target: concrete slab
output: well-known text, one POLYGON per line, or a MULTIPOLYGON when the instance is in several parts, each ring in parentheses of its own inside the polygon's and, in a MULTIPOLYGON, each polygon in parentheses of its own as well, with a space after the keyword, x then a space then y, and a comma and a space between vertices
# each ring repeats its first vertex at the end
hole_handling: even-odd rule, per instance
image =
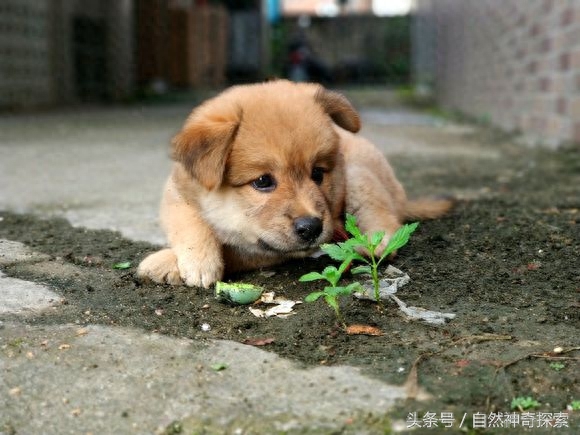
MULTIPOLYGON (((8 277, 0 270, 0 314, 28 314, 54 306, 61 299, 59 295, 53 292, 44 286, 34 283, 14 278, 8 277)), ((21 243, 0 239, 0 266, 6 266, 17 262, 21 263, 36 262, 46 260, 48 256, 40 253, 36 253, 21 243)))
POLYGON ((32 262, 41 261, 48 259, 47 255, 35 252, 23 244, 22 243, 3 239, 0 239, 0 266, 7 266, 14 263, 32 262))
POLYGON ((403 387, 390 386, 362 375, 357 369, 349 367, 321 367, 306 369, 266 351, 229 341, 210 341, 203 343, 125 329, 90 325, 82 328, 73 325, 30 327, 9 323, 0 332, 0 365, 3 375, 0 382, 0 407, 3 411, 3 425, 24 434, 42 433, 47 434, 147 434, 160 433, 173 422, 178 420, 191 428, 204 428, 204 433, 271 433, 299 431, 336 430, 347 426, 356 433, 365 433, 371 425, 366 424, 371 416, 377 416, 377 425, 371 430, 385 429, 387 423, 379 418, 399 400, 407 397, 403 387), (216 364, 225 367, 222 371, 211 367, 216 364))
POLYGON ((44 286, 31 282, 5 276, 4 272, 0 271, 0 315, 5 314, 28 314, 51 307, 57 304, 61 297, 44 286))
POLYGON ((40 215, 66 217, 72 224, 93 229, 110 229, 120 231, 129 238, 161 244, 165 241, 157 224, 158 205, 163 184, 171 164, 168 154, 170 138, 178 130, 191 108, 188 104, 179 106, 120 109, 115 108, 0 117, 0 210, 36 213, 40 215))

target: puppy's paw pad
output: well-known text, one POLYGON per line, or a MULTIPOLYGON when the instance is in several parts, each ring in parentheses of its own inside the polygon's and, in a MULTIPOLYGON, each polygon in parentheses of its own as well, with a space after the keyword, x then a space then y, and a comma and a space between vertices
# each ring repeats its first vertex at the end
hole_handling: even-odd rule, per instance
POLYGON ((137 272, 137 277, 143 280, 149 280, 161 284, 166 283, 172 285, 179 285, 183 283, 177 264, 177 258, 171 249, 165 249, 151 254, 142 261, 138 267, 137 272))
POLYGON ((187 286, 194 286, 208 288, 223 277, 224 270, 223 265, 220 261, 211 262, 207 261, 199 262, 201 261, 179 261, 179 268, 181 275, 187 286))

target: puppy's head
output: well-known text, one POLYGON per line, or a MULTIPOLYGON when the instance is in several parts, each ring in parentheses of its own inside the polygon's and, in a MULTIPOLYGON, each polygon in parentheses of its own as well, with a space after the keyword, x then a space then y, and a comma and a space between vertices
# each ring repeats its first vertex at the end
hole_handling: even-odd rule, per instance
POLYGON ((342 212, 344 193, 344 160, 339 148, 339 139, 333 124, 353 132, 359 131, 360 125, 358 114, 342 95, 311 84, 295 84, 284 80, 257 85, 236 87, 205 103, 192 112, 181 132, 173 139, 173 158, 181 164, 201 190, 196 199, 207 222, 213 227, 218 238, 224 243, 246 252, 284 256, 299 256, 308 254, 320 244, 330 239, 334 229, 334 222, 342 212))

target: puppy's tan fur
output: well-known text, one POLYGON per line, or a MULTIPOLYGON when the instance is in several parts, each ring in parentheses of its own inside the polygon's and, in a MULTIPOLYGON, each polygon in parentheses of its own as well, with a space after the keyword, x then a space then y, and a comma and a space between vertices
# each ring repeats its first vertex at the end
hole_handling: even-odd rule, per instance
POLYGON ((156 282, 208 287, 226 273, 263 267, 312 254, 320 244, 330 240, 346 212, 356 216, 360 228, 365 232, 386 231, 385 243, 406 218, 433 218, 445 214, 452 202, 427 200, 410 202, 384 156, 369 142, 354 134, 361 128, 358 114, 344 97, 314 84, 295 84, 284 80, 262 84, 234 87, 196 108, 172 141, 173 170, 166 184, 161 205, 161 221, 171 246, 145 258, 137 270, 138 275, 156 282), (312 238, 299 237, 296 223, 304 218, 317 220, 322 225, 312 238))

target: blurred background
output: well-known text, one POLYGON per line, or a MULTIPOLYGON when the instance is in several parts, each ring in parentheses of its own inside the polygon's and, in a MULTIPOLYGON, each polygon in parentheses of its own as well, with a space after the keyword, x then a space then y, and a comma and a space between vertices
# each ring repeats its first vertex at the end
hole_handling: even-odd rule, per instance
POLYGON ((366 87, 399 89, 418 101, 436 102, 441 108, 458 112, 555 147, 565 143, 580 142, 580 0, 151 0, 0 0, 0 113, 87 103, 112 103, 177 98, 193 92, 282 76, 297 81, 314 81, 337 88, 366 87))

